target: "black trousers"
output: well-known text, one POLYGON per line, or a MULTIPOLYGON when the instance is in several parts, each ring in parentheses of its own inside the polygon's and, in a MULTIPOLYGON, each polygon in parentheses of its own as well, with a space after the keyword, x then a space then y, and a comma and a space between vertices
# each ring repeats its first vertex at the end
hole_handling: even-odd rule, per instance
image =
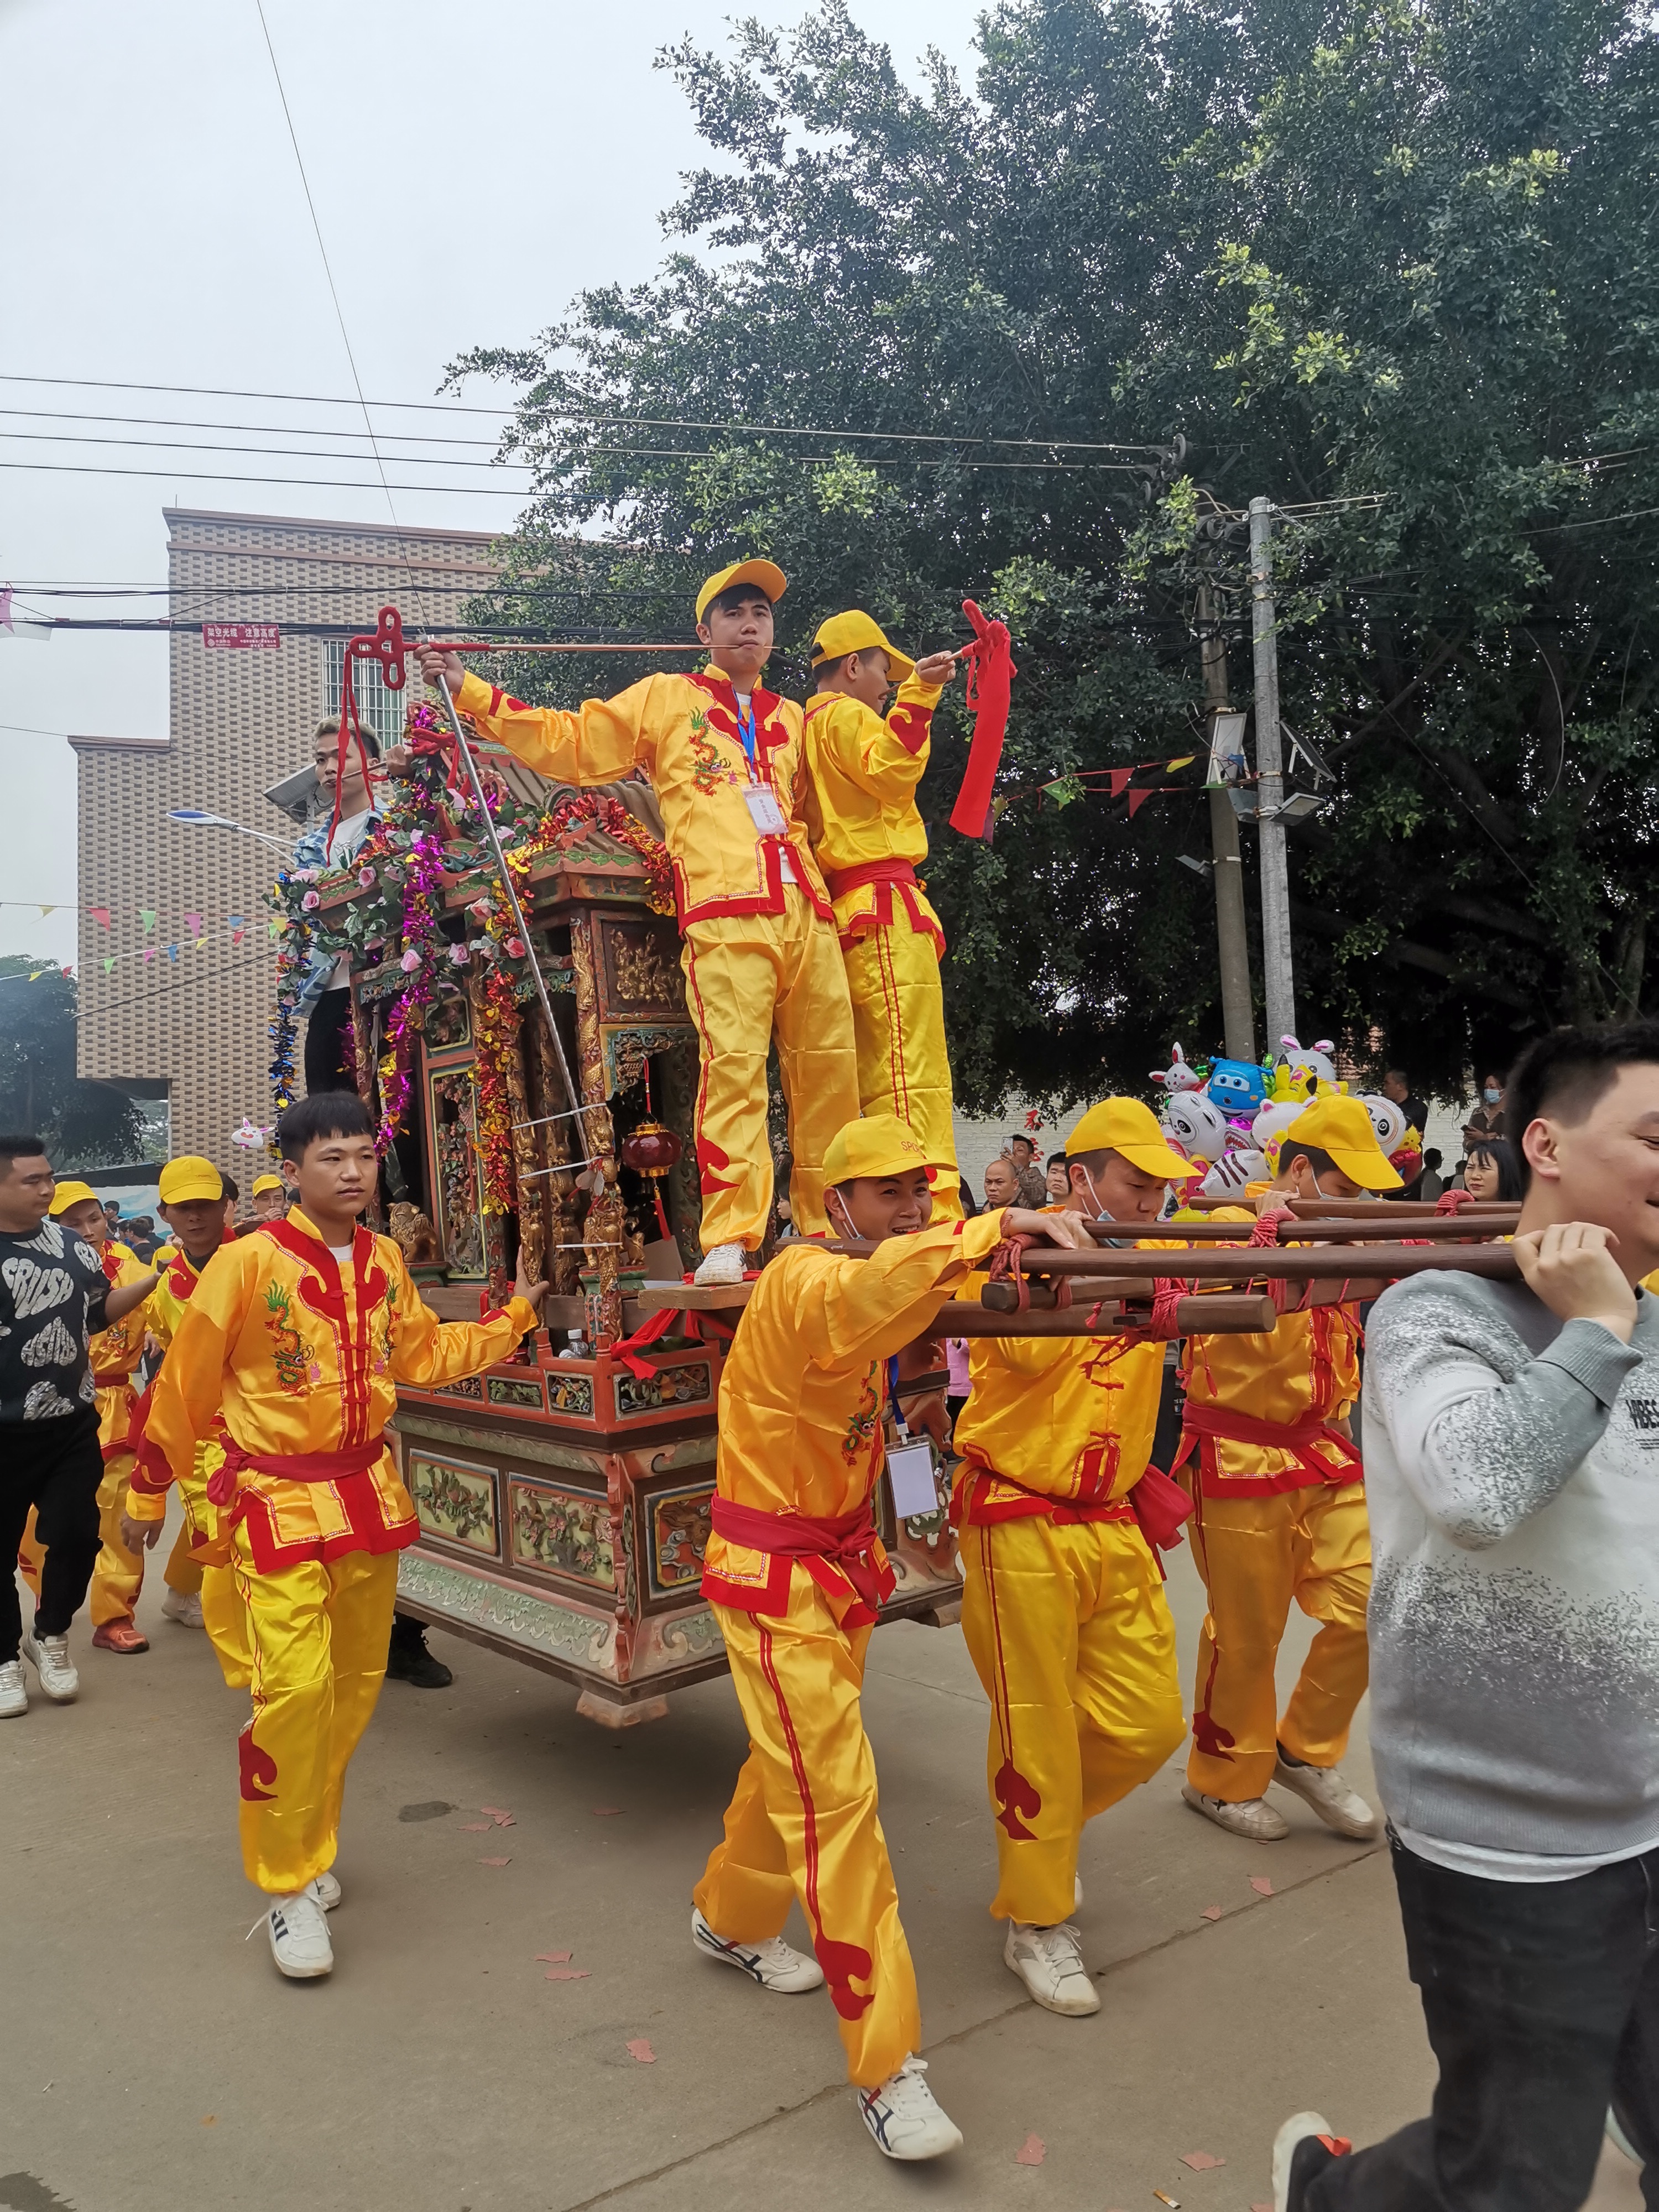
POLYGON ((325 990, 308 1019, 304 1043, 304 1074, 307 1096, 356 1089, 355 1042, 352 1030, 349 989, 343 988, 325 990))
POLYGON ((38 1634, 64 1634, 84 1598, 100 1550, 98 1492, 104 1471, 96 1408, 91 1407, 58 1419, 0 1425, 0 1665, 17 1658, 22 1629, 14 1568, 31 1505, 37 1510, 36 1534, 45 1551, 34 1622, 38 1634))
POLYGON ((1610 2105, 1648 2164, 1643 2177, 1644 2203, 1659 2209, 1659 1849, 1572 1880, 1543 1884, 1496 1882, 1442 1869, 1413 1854, 1390 1837, 1411 1976, 1420 1992, 1427 2031, 1440 2070, 1431 2117, 1323 2168, 1304 2191, 1304 2212, 1576 2212, 1589 2194, 1610 2105))

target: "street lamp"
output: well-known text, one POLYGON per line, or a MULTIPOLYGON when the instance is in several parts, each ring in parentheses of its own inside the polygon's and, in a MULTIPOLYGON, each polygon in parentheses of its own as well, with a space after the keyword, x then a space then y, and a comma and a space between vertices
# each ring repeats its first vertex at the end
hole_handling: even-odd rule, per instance
POLYGON ((289 856, 291 848, 287 842, 256 830, 228 817, 195 808, 168 810, 167 818, 174 823, 193 826, 210 826, 225 828, 252 837, 289 856))

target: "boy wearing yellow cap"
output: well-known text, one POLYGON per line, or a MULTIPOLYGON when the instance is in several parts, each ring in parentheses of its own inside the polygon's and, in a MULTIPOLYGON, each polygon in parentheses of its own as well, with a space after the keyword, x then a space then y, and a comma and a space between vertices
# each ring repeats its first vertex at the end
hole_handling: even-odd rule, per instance
POLYGON ((791 1240, 762 1273, 737 1331, 720 1385, 717 1482, 702 1584, 723 1635, 750 1744, 717 1845, 695 1893, 693 1940, 698 1948, 774 1991, 807 1990, 828 1982, 864 2123, 884 2155, 907 2160, 935 2157, 962 2141, 926 2085, 915 1979, 877 1808, 877 1775, 861 1719, 860 1691, 868 1636, 894 1579, 872 1519, 872 1499, 882 1468, 890 1360, 927 1328, 947 1295, 1012 1231, 1059 1243, 1076 1241, 1043 1217, 1016 1211, 930 1226, 930 1157, 913 1131, 890 1115, 850 1121, 827 1148, 828 1209, 837 1233, 879 1241, 869 1259, 842 1258, 814 1241, 791 1240), (780 1934, 796 1897, 812 1935, 816 1964, 784 1944, 780 1934))
POLYGON ((255 1218, 261 1221, 283 1218, 288 1209, 289 1196, 286 1184, 279 1175, 266 1172, 255 1178, 252 1187, 252 1198, 255 1218))
MULTIPOLYGON (((133 1613, 143 1580, 143 1560, 121 1539, 121 1515, 133 1458, 127 1434, 137 1398, 131 1377, 143 1355, 145 1333, 143 1310, 140 1307, 90 1339, 88 1351, 99 1414, 99 1440, 105 1471, 98 1492, 100 1551, 92 1575, 88 1605, 94 1647, 131 1656, 149 1650, 148 1640, 136 1626, 133 1613)), ((149 1283, 154 1272, 112 1235, 103 1205, 85 1182, 65 1179, 56 1183, 49 1215, 94 1250, 112 1288, 149 1283)), ((17 1559, 24 1577, 38 1597, 42 1548, 37 1540, 33 1514, 17 1559)))
MULTIPOLYGON (((1199 1650, 1185 1802, 1223 1829, 1255 1842, 1284 1838, 1289 1826, 1264 1794, 1271 1782, 1292 1790, 1336 1833, 1363 1839, 1375 1834, 1375 1813, 1339 1771, 1352 1717, 1368 1680, 1366 1609, 1370 1582, 1370 1547, 1359 1454, 1351 1438, 1348 1415, 1359 1390, 1358 1307, 1346 1301, 1285 1315, 1271 1334, 1189 1337, 1183 1354, 1184 1430, 1177 1467, 1194 1502, 1193 1553, 1209 1598, 1199 1650), (1276 1721, 1275 1659, 1292 1601, 1320 1625, 1288 1706, 1276 1721)), ((1284 1133, 1272 1184, 1251 1188, 1261 1221, 1288 1211, 1287 1198, 1347 1199, 1401 1187, 1360 1099, 1330 1091, 1317 1096, 1284 1133)), ((1212 1219, 1250 1221, 1249 1211, 1226 1208, 1212 1219)))
MULTIPOLYGON (((251 1662, 246 1608, 227 1561, 203 1558, 217 1549, 218 1516, 208 1497, 209 1485, 223 1456, 216 1434, 201 1439, 191 1466, 178 1482, 185 1521, 164 1575, 169 1589, 161 1607, 166 1617, 206 1630, 228 1687, 249 1686, 251 1662)), ((226 1221, 223 1178, 210 1161, 198 1156, 179 1156, 162 1168, 158 1185, 158 1209, 170 1232, 169 1242, 155 1255, 161 1280, 147 1303, 144 1319, 165 1358, 207 1265, 231 1234, 226 1221)), ((162 1455, 147 1448, 147 1403, 135 1423, 137 1458, 129 1485, 130 1493, 148 1500, 163 1495, 172 1478, 162 1455)))
MULTIPOLYGON (((505 1310, 476 1323, 441 1322, 418 1296, 396 1243, 358 1224, 379 1177, 373 1118, 356 1093, 317 1093, 288 1109, 278 1133, 301 1203, 285 1220, 263 1224, 214 1255, 191 1291, 155 1386, 143 1444, 145 1464, 182 1479, 210 1433, 224 1437, 211 1493, 248 1621, 252 1661, 252 1712, 239 1739, 240 1821, 245 1871, 266 1897, 268 1938, 278 1971, 295 1979, 327 1975, 334 1961, 324 1914, 340 1901, 333 1874, 346 1767, 378 1701, 395 1602, 398 1553, 417 1539, 418 1521, 383 1436, 400 1381, 437 1388, 501 1361, 534 1325, 545 1285, 523 1283, 505 1310)), ((141 1540, 165 1512, 165 1491, 135 1481, 128 1506, 141 1540)))
MULTIPOLYGON (((965 1464, 951 1507, 961 1530, 964 1638, 992 1707, 987 1764, 1000 1866, 992 1916, 1008 1921, 1003 1958, 1038 2003, 1062 2015, 1093 2014, 1100 2004, 1070 1917, 1079 1897, 1077 1859, 1083 1824, 1152 1778, 1183 1735, 1174 1630, 1158 1563, 1140 1528, 1131 1494, 1148 1468, 1161 1395, 1164 1345, 1100 1336, 975 1339, 969 1346, 970 1393, 954 1437, 965 1464)), ((1115 1097, 1089 1109, 1066 1139, 1067 1212, 1156 1224, 1170 1185, 1194 1171, 1166 1143, 1149 1108, 1115 1097)))
POLYGON ((945 947, 943 929, 915 873, 928 847, 914 796, 928 760, 932 714, 956 664, 948 651, 915 663, 895 647, 870 616, 854 609, 825 621, 814 639, 811 658, 817 690, 803 709, 809 768, 807 818, 814 850, 832 900, 849 986, 863 1111, 892 1113, 918 1132, 931 1158, 945 1164, 936 1186, 935 1212, 953 1217, 961 1211, 939 970, 945 947))
POLYGON ((702 1202, 701 1283, 735 1283, 764 1234, 772 1203, 771 1158, 767 1136, 767 1058, 775 1034, 789 1118, 793 1219, 805 1235, 823 1234, 823 1149, 860 1103, 852 1018, 829 897, 800 817, 806 775, 800 708, 759 685, 773 643, 773 605, 787 586, 782 572, 768 561, 738 562, 706 580, 697 599, 697 633, 712 662, 702 672, 653 674, 609 701, 589 700, 574 712, 531 708, 464 670, 458 656, 416 648, 428 683, 445 683, 481 733, 502 744, 537 772, 564 782, 594 787, 644 769, 658 797, 673 866, 689 1011, 699 1033, 702 1066, 694 1124, 702 1202))

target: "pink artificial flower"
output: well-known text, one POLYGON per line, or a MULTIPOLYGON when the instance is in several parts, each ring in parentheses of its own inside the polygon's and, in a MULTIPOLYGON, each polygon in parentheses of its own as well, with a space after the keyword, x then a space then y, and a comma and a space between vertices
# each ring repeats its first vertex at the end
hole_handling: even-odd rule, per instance
POLYGON ((449 956, 453 964, 460 968, 469 963, 471 957, 470 948, 464 942, 451 945, 449 951, 449 956))
POLYGON ((404 951, 400 961, 400 969, 406 973, 413 973, 418 970, 422 963, 419 951, 412 947, 404 951))
POLYGON ((509 956, 514 958, 521 958, 525 957, 526 949, 523 940, 514 934, 505 940, 505 948, 509 956))
POLYGON ((361 886, 366 888, 372 887, 377 880, 376 871, 371 866, 363 866, 358 872, 358 880, 361 886))
POLYGON ((319 893, 312 889, 304 894, 301 903, 302 910, 309 912, 317 909, 320 903, 319 893))

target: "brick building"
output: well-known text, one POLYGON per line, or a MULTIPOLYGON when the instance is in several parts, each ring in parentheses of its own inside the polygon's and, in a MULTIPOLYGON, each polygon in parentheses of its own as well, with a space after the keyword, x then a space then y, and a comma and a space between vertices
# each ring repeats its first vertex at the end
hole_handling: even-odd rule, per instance
MULTIPOLYGON (((189 806, 216 813, 286 845, 297 826, 264 794, 311 759, 316 721, 337 708, 343 640, 373 625, 380 605, 398 603, 408 621, 448 629, 493 574, 489 534, 169 509, 170 726, 166 738, 72 737, 78 759, 80 1073, 169 1103, 173 1152, 201 1153, 234 1170, 229 1134, 244 1117, 269 1118, 269 1034, 274 962, 263 899, 280 854, 252 836, 169 822, 168 810, 189 806), (275 625, 275 647, 208 648, 204 623, 275 625), (108 908, 108 930, 87 909, 108 908)), ((403 697, 380 691, 378 676, 356 687, 362 718, 387 739, 402 726, 403 697)))

